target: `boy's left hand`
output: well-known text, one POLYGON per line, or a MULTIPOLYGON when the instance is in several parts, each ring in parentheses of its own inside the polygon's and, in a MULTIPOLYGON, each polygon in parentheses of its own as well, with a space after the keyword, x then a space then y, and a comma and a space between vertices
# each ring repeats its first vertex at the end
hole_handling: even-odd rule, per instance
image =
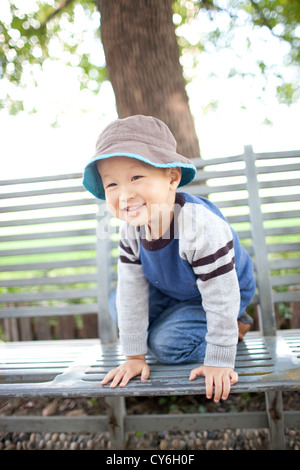
POLYGON ((198 376, 204 376, 206 385, 206 396, 208 399, 212 398, 214 388, 214 401, 218 403, 220 399, 226 400, 228 398, 230 391, 232 385, 238 382, 238 375, 232 368, 220 367, 205 366, 201 366, 201 367, 193 369, 190 374, 189 380, 194 380, 198 376))

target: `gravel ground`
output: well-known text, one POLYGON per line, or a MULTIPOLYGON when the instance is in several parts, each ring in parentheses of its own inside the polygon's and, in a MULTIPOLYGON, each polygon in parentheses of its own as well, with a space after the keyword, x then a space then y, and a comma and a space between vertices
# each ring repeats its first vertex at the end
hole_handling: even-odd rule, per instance
MULTIPOLYGON (((268 430, 264 429, 258 430, 238 430, 207 431, 197 432, 174 432, 144 433, 141 435, 130 435, 127 450, 269 450, 269 441, 268 430)), ((45 433, 2 433, 0 436, 0 450, 112 450, 108 434, 45 433)), ((286 430, 286 450, 300 450, 300 432, 293 429, 286 430)))
MULTIPOLYGON (((224 430, 191 432, 179 431, 174 431, 143 433, 128 433, 127 450, 266 450, 270 449, 268 429, 251 430, 233 429, 224 430)), ((251 395, 234 395, 224 402, 217 404, 207 400, 203 397, 164 397, 153 399, 130 399, 127 403, 127 414, 139 414, 149 409, 153 413, 169 413, 222 411, 251 411, 264 409, 264 401, 263 394, 251 395)), ((108 433, 95 434, 55 433, 18 433, 9 432, 0 434, 0 450, 113 450, 111 444, 108 433)), ((105 410, 105 405, 102 399, 64 399, 58 400, 42 399, 35 402, 14 399, 12 400, 0 400, 0 416, 16 415, 20 416, 31 415, 52 416, 57 414, 61 415, 74 416, 82 414, 102 414, 105 410)), ((300 450, 300 429, 286 429, 286 450, 300 450)), ((285 409, 300 409, 300 393, 283 394, 285 409)))

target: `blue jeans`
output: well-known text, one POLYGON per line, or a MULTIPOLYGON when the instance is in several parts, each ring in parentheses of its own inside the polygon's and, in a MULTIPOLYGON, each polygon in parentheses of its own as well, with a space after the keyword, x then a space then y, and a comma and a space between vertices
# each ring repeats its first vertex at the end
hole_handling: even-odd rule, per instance
MULTIPOLYGON (((148 347, 151 354, 161 363, 172 364, 194 363, 203 361, 205 355, 206 345, 205 337, 207 332, 206 314, 202 306, 200 301, 179 301, 173 298, 167 296, 154 287, 150 285, 149 308, 148 347)), ((117 324, 117 315, 115 303, 115 292, 111 299, 110 306, 110 312, 113 319, 117 324)))

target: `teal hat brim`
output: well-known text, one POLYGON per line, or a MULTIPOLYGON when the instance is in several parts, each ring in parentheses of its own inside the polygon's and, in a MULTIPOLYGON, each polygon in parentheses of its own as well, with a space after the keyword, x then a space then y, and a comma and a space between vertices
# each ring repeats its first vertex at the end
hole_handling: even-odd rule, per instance
POLYGON ((90 161, 86 166, 83 173, 83 186, 98 199, 105 200, 105 193, 102 181, 96 165, 98 161, 109 158, 120 156, 134 158, 156 167, 159 168, 165 168, 180 167, 182 171, 182 177, 179 186, 183 186, 189 184, 194 178, 196 174, 196 167, 192 164, 180 162, 156 163, 138 154, 119 152, 114 153, 110 153, 97 156, 90 161))

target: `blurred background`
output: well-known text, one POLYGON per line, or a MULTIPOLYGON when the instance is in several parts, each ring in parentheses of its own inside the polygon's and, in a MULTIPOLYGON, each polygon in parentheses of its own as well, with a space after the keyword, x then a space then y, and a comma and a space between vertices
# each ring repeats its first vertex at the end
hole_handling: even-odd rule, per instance
MULTIPOLYGON (((64 0, 60 1, 16 0, 0 0, 0 85, 1 179, 73 172, 80 172, 93 154, 97 136, 104 126, 117 117, 136 113, 154 114, 168 122, 180 145, 182 137, 169 117, 161 107, 152 109, 151 104, 159 84, 172 81, 181 73, 202 158, 207 158, 241 153, 245 144, 252 144, 255 151, 285 150, 299 148, 299 111, 300 5, 297 0, 245 0, 238 2, 234 0, 185 0, 150 2, 139 0, 126 1, 64 0), (116 81, 117 74, 130 92, 128 99, 132 106, 122 107, 120 101, 125 94, 116 81), (174 66, 167 63, 170 57, 173 63, 179 62, 180 68, 169 77, 166 72, 174 66), (144 107, 132 102, 138 94, 142 96, 144 107), (178 56, 170 54, 174 43, 172 35, 176 41, 178 56), (141 71, 139 77, 132 77, 129 72, 134 69, 141 71), (157 60, 149 59, 146 49, 151 49, 157 60), (152 82, 143 89, 143 84, 150 75, 152 82), (118 50, 123 52, 115 60, 119 66, 112 63, 118 50), (154 45, 151 37, 158 38, 154 45)), ((163 106, 167 106, 168 91, 162 88, 163 106)), ((177 109, 175 113, 182 122, 186 113, 177 109)), ((196 156, 187 151, 189 158, 196 156)))

